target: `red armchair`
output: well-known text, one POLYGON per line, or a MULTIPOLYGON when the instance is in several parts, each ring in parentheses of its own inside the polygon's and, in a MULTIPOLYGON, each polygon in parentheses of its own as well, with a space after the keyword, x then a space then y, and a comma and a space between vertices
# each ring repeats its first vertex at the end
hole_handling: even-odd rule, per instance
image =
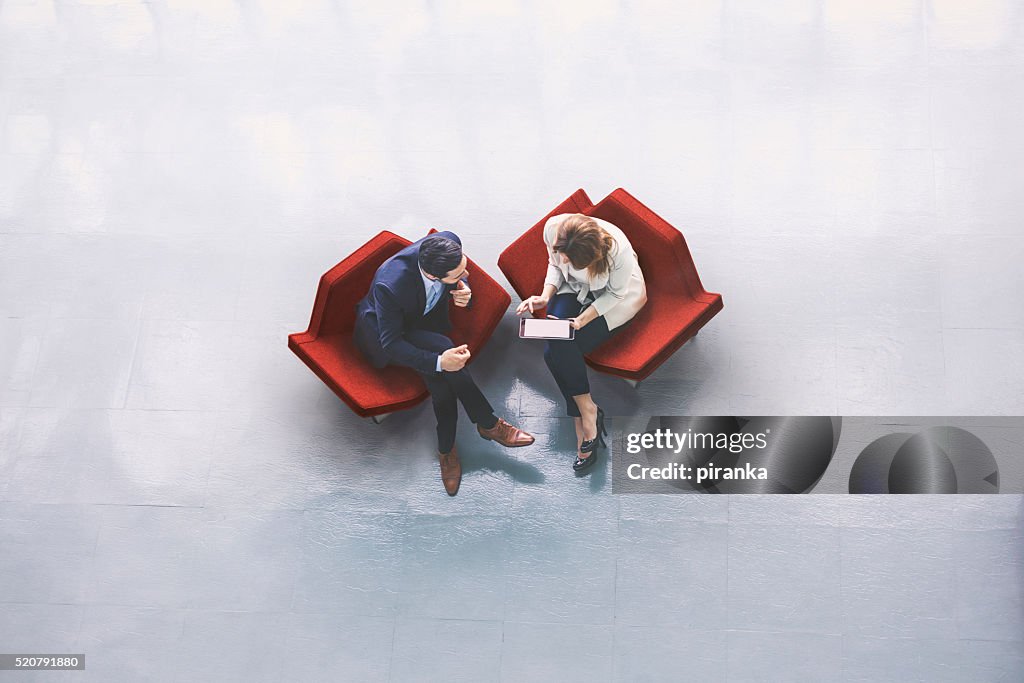
MULTIPOLYGON (((383 262, 409 244, 408 240, 384 230, 321 277, 308 330, 288 336, 288 347, 358 415, 379 421, 386 414, 417 405, 428 396, 427 389, 416 372, 408 368, 389 366, 379 370, 368 363, 356 347, 352 337, 356 304, 368 291, 376 270, 383 262)), ((455 345, 466 343, 475 357, 491 335, 509 306, 511 299, 503 287, 472 261, 468 259, 469 281, 473 291, 472 305, 467 309, 453 307, 451 314, 453 327, 451 335, 455 345)))
POLYGON ((544 224, 550 216, 565 213, 582 213, 604 219, 618 226, 627 235, 637 254, 647 285, 648 301, 627 328, 587 356, 587 363, 596 370, 621 377, 635 384, 647 377, 723 308, 722 297, 703 288, 683 235, 621 187, 594 206, 582 189, 573 194, 504 250, 497 263, 521 299, 541 292, 547 264, 547 254, 542 235, 544 224))

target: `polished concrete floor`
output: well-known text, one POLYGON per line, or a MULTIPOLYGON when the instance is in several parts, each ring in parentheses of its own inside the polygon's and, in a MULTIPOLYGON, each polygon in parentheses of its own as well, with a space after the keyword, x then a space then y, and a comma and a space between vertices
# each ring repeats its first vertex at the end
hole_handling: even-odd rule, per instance
POLYGON ((357 418, 286 349, 286 334, 305 329, 319 275, 382 228, 416 238, 432 226, 459 231, 471 256, 493 274, 502 247, 579 186, 596 199, 622 185, 685 232, 707 289, 724 293, 725 310, 637 391, 607 377, 594 379, 594 394, 616 414, 1018 415, 1024 413, 1024 172, 1024 7, 1009 0, 676 1, 520 3, 167 0, 1 0, 0 5, 0 652, 85 652, 86 673, 0 674, 0 680, 190 681, 1016 681, 1024 679, 1024 508, 1020 497, 612 496, 607 463, 582 480, 570 472, 572 436, 536 346, 518 342, 511 313, 472 368, 501 413, 538 434, 535 447, 507 452, 460 428, 466 476, 456 499, 444 495, 432 450, 432 414, 423 405, 377 426, 357 418))

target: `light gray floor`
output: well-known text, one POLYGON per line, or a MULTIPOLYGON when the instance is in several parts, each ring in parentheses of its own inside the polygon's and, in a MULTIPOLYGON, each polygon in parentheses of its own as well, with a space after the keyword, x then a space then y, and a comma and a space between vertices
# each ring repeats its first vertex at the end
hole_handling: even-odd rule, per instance
POLYGON ((620 414, 1014 415, 1024 413, 1024 172, 1024 8, 1009 0, 535 2, 129 1, 0 1, 0 651, 86 652, 86 674, 0 674, 2 680, 189 681, 683 681, 1016 681, 1024 678, 1023 509, 1018 495, 942 498, 613 496, 605 467, 580 481, 570 471, 572 437, 536 348, 519 344, 509 315, 473 368, 500 411, 538 434, 536 447, 508 453, 461 427, 466 476, 458 498, 444 496, 432 452, 432 414, 424 405, 378 427, 353 416, 286 348, 286 334, 305 329, 318 276, 382 228, 415 238, 432 226, 457 230, 472 257, 500 278, 494 263, 502 247, 580 185, 596 200, 620 185, 685 232, 707 289, 724 293, 725 311, 635 392, 609 377, 595 380, 595 394, 620 414))

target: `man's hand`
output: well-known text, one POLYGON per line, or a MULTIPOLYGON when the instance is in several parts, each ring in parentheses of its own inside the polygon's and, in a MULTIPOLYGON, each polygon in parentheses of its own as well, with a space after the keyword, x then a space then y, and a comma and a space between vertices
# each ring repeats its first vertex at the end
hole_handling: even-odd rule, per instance
POLYGON ((467 345, 463 345, 446 350, 440 355, 442 371, 456 372, 464 367, 471 355, 467 345))
POLYGON ((456 287, 451 292, 455 305, 459 307, 467 307, 471 298, 472 292, 464 280, 459 280, 456 287))
POLYGON ((548 303, 548 299, 542 296, 533 295, 522 301, 516 310, 516 315, 521 315, 528 310, 532 314, 537 310, 545 308, 548 303))

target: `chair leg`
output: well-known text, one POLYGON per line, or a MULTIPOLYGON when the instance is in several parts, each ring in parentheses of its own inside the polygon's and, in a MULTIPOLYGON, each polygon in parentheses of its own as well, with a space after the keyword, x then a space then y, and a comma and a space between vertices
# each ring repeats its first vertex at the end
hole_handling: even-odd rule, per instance
POLYGON ((636 389, 639 386, 640 382, 639 380, 625 379, 624 380, 625 382, 629 384, 632 388, 636 389))
POLYGON ((376 424, 381 424, 387 417, 391 415, 391 413, 384 413, 382 414, 373 416, 372 415, 370 419, 376 424))

